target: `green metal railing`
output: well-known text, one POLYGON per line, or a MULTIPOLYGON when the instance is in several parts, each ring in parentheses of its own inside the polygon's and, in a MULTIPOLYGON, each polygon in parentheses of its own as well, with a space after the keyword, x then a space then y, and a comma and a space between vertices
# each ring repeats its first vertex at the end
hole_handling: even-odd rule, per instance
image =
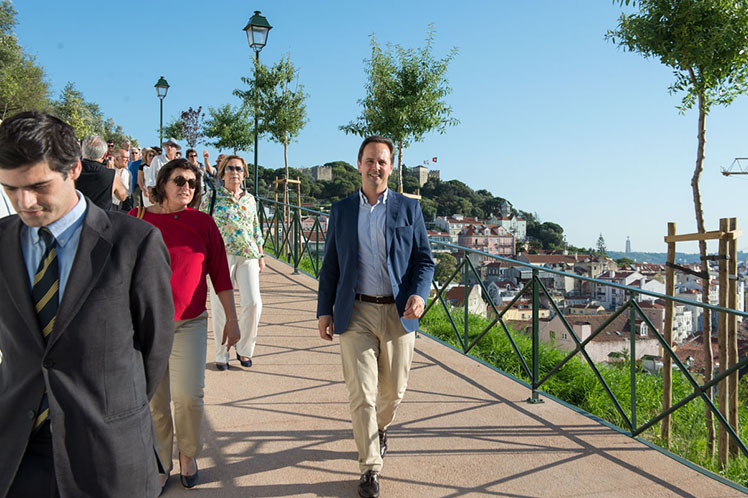
MULTIPOLYGON (((637 298, 642 296, 710 310, 714 312, 748 318, 748 313, 626 286, 530 264, 443 242, 431 240, 432 249, 444 248, 452 252, 461 251, 465 255, 442 285, 433 281, 434 294, 427 304, 422 319, 438 306, 442 307, 463 353, 468 354, 494 328, 501 330, 508 340, 524 374, 530 379, 531 396, 527 401, 540 402, 541 388, 575 356, 581 355, 610 400, 616 412, 624 422, 624 432, 635 438, 696 398, 701 399, 737 446, 744 456, 748 457, 748 448, 708 395, 709 391, 725 378, 748 365, 748 356, 717 375, 708 383, 700 384, 678 357, 673 349, 640 306, 637 298), (684 376, 693 392, 668 408, 640 424, 637 416, 636 379, 636 334, 634 327, 637 319, 641 319, 654 334, 662 349, 684 376), (618 289, 628 296, 624 303, 587 337, 582 340, 575 332, 541 278, 550 274, 618 289), (629 313, 630 394, 631 400, 628 414, 586 349, 588 345, 625 312, 629 313), (505 305, 497 306, 493 301, 471 259, 471 255, 480 259, 508 263, 515 267, 525 267, 531 271, 531 277, 517 294, 505 305), (540 376, 540 311, 541 295, 545 298, 576 345, 562 360, 553 365, 544 376, 540 376), (531 295, 532 309, 531 329, 532 351, 529 361, 523 356, 504 318, 507 312, 525 295, 531 295), (479 286, 494 317, 481 331, 470 330, 468 288, 471 283, 479 286), (456 309, 446 301, 447 284, 454 281, 464 285, 463 309, 456 309), (455 320, 454 313, 462 313, 462 331, 455 320)), ((261 209, 261 221, 266 238, 266 246, 294 267, 318 278, 323 256, 325 231, 318 218, 326 213, 260 198, 260 206, 272 208, 272 215, 268 215, 261 209), (302 230, 302 219, 315 218, 309 230, 302 230), (283 221, 282 210, 287 206, 291 214, 289 220, 283 221)))

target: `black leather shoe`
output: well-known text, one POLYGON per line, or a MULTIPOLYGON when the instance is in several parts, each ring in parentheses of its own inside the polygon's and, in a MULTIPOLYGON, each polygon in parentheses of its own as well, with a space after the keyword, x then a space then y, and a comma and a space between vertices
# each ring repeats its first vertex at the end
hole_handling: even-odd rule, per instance
POLYGON ((361 475, 358 491, 360 497, 365 498, 375 498, 379 496, 379 475, 377 471, 370 470, 361 475))
POLYGON ((191 488, 195 486, 198 482, 198 475, 199 473, 197 467, 197 463, 195 459, 195 466, 196 470, 194 474, 188 476, 180 473, 180 480, 183 487, 187 488, 191 488))
POLYGON ((222 363, 216 362, 216 369, 220 371, 224 371, 228 370, 228 363, 222 363))
POLYGON ((380 430, 382 429, 378 430, 380 449, 380 454, 383 459, 385 455, 386 455, 388 447, 387 442, 387 431, 385 430, 380 430))
POLYGON ((240 362, 241 366, 246 367, 250 367, 252 366, 252 362, 251 358, 249 358, 246 360, 242 360, 240 356, 237 351, 236 356, 237 360, 240 362))

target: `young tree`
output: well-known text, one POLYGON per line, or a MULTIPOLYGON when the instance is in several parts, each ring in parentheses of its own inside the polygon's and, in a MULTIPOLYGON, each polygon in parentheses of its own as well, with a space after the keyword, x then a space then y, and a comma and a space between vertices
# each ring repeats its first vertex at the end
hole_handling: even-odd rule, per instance
POLYGON ((421 142, 425 135, 433 130, 444 133, 447 126, 455 125, 460 121, 450 117, 452 110, 443 100, 451 92, 446 77, 448 65, 457 53, 457 48, 452 48, 446 57, 438 60, 433 57, 432 52, 435 33, 435 27, 430 24, 424 48, 418 49, 405 49, 398 45, 393 48, 389 43, 383 51, 372 34, 371 40, 372 52, 366 68, 368 78, 365 97, 358 101, 362 108, 361 115, 354 121, 339 127, 344 133, 365 136, 376 134, 392 138, 397 148, 398 188, 402 192, 403 179, 402 170, 403 151, 412 142, 421 142))
POLYGON ((603 257, 607 255, 607 250, 605 240, 602 234, 600 233, 596 244, 597 254, 603 257))
POLYGON ((228 103, 216 109, 209 107, 208 111, 209 117, 206 121, 203 128, 205 136, 215 140, 209 143, 221 149, 231 149, 235 155, 239 151, 251 151, 254 138, 253 129, 253 125, 251 124, 247 109, 243 107, 235 108, 228 103))
MULTIPOLYGON (((246 107, 253 110, 258 117, 259 133, 268 135, 271 140, 283 145, 286 180, 288 180, 288 146, 295 139, 306 124, 306 95, 303 90, 303 85, 298 82, 298 73, 288 56, 283 56, 280 61, 270 68, 255 60, 254 73, 252 78, 243 77, 241 81, 249 86, 248 90, 235 90, 234 94, 243 99, 246 107)), ((284 202, 288 204, 288 184, 284 183, 284 202)))
POLYGON ((0 121, 10 115, 23 110, 42 109, 48 107, 48 96, 49 92, 43 69, 35 63, 34 58, 26 54, 23 49, 18 43, 13 31, 16 24, 16 12, 9 0, 1 0, 0 5, 0 121))
POLYGON ((205 115, 200 105, 196 110, 191 107, 188 110, 181 113, 181 121, 183 128, 183 136, 190 148, 195 148, 198 144, 203 142, 204 133, 203 130, 203 123, 205 115))
MULTIPOLYGON (((691 183, 697 229, 700 234, 706 232, 699 183, 703 168, 705 141, 705 119, 713 105, 728 105, 739 95, 748 89, 748 0, 616 0, 621 4, 639 6, 639 13, 620 15, 617 29, 607 31, 606 38, 624 49, 639 53, 645 57, 654 57, 673 69, 676 81, 668 88, 671 93, 684 93, 679 109, 682 113, 696 105, 698 113, 696 161, 691 183)), ((711 340, 704 340, 705 366, 705 383, 711 381, 713 368, 711 340)), ((711 457, 714 447, 714 431, 711 411, 707 407, 708 451, 711 457)), ((703 315, 703 338, 711 337, 710 310, 705 309, 703 315)), ((699 247, 703 271, 708 270, 706 241, 699 241, 699 247)), ((707 277, 702 286, 702 302, 709 302, 709 281, 707 277)))

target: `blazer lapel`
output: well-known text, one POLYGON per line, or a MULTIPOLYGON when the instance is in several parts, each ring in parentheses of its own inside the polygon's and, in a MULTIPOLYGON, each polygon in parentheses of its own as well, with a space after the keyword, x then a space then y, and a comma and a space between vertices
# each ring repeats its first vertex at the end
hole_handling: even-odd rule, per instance
POLYGON ((110 225, 108 218, 103 210, 89 203, 79 240, 79 244, 58 311, 53 331, 49 339, 49 346, 52 346, 62 333, 69 325, 71 320, 78 312, 98 280, 105 266, 112 249, 112 243, 104 238, 103 235, 110 225))
POLYGON ((346 250, 351 251, 354 255, 353 261, 358 261, 358 218, 360 199, 358 190, 354 195, 350 196, 347 203, 342 210, 341 214, 345 217, 343 223, 340 225, 348 228, 349 232, 338 236, 339 240, 345 241, 346 250))
POLYGON ((4 248, 2 252, 2 266, 0 266, 0 280, 6 288, 6 292, 26 324, 28 329, 43 350, 44 343, 35 310, 31 299, 29 279, 21 250, 20 235, 21 221, 18 217, 9 229, 5 230, 0 241, 0 247, 4 248))

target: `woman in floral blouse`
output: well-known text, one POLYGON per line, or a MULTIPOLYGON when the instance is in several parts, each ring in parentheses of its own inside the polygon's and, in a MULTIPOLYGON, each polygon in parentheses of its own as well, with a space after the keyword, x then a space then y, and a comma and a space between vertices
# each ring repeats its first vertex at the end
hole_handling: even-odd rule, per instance
MULTIPOLYGON (((247 171, 246 162, 240 157, 233 154, 224 158, 218 166, 218 175, 223 181, 224 186, 217 189, 215 200, 208 196, 203 199, 201 210, 212 214, 225 243, 231 277, 236 282, 240 295, 240 304, 239 325, 241 336, 235 347, 237 359, 243 367, 251 367, 262 305, 259 283, 259 274, 265 267, 263 251, 263 239, 254 196, 241 188, 247 171)), ((216 295, 210 292, 213 330, 224 330, 225 316, 216 295)), ((216 369, 224 371, 228 369, 229 353, 225 345, 216 340, 216 369)))

